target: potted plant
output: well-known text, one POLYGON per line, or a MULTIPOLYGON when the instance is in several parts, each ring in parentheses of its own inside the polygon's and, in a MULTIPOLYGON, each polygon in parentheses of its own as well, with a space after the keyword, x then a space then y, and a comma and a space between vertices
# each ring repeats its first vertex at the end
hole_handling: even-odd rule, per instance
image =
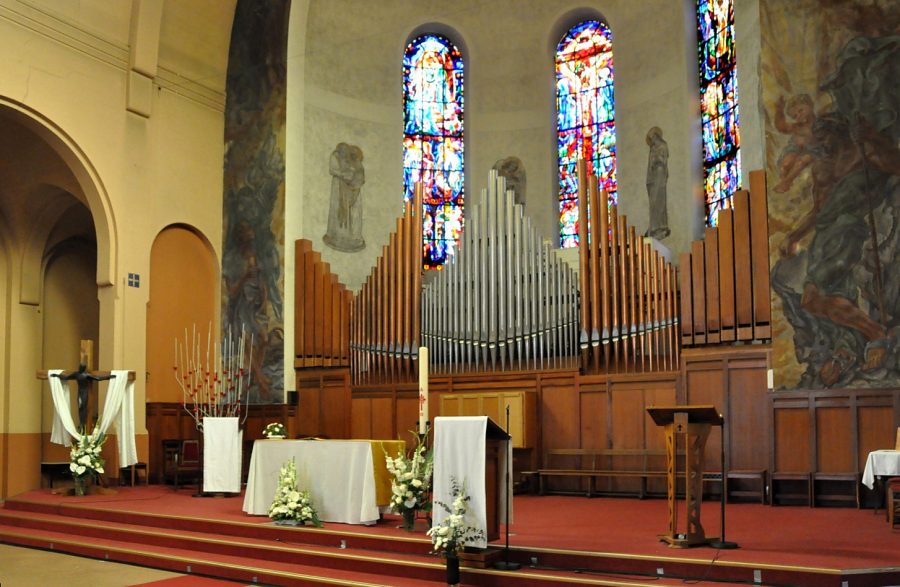
POLYGON ((418 511, 431 511, 431 486, 433 467, 433 456, 431 451, 426 449, 423 437, 413 433, 416 439, 416 445, 409 455, 400 450, 395 458, 385 453, 386 466, 391 476, 392 495, 390 505, 392 512, 401 514, 403 518, 402 527, 409 532, 414 529, 415 516, 418 511))
POLYGON ((447 585, 457 585, 459 581, 459 562, 458 553, 465 548, 466 543, 484 538, 484 532, 479 528, 469 525, 467 519, 468 503, 470 499, 466 491, 465 484, 460 482, 455 478, 451 478, 451 491, 452 501, 450 505, 440 501, 435 502, 447 512, 447 517, 438 525, 432 527, 426 534, 432 538, 433 552, 442 553, 446 558, 447 580, 447 585))
POLYGON ((101 455, 102 446, 107 437, 95 427, 91 435, 83 434, 76 444, 72 448, 70 452, 70 463, 69 468, 73 475, 75 495, 84 495, 87 481, 104 472, 105 461, 101 455))
POLYGON ((284 425, 278 422, 269 423, 264 429, 263 434, 269 439, 282 439, 286 437, 286 430, 284 425))
POLYGON ((280 468, 278 485, 275 496, 268 512, 268 516, 278 525, 302 525, 309 524, 319 528, 323 525, 312 502, 311 494, 307 491, 300 491, 297 487, 297 473, 293 458, 280 468))

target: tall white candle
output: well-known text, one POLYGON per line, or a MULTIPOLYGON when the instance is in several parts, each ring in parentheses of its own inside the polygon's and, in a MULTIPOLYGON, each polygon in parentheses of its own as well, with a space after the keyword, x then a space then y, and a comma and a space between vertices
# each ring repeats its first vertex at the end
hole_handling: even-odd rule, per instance
POLYGON ((419 434, 425 434, 427 430, 426 424, 428 420, 428 351, 428 347, 419 347, 418 351, 419 365, 419 434))

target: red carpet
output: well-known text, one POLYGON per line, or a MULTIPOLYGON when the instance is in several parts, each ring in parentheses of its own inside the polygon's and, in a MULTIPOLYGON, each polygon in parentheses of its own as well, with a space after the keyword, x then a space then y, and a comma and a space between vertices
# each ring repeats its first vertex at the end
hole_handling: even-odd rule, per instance
MULTIPOLYGON (((728 504, 726 538, 739 544, 740 549, 718 551, 711 548, 670 549, 656 538, 667 529, 666 501, 661 499, 601 498, 517 495, 514 501, 514 516, 510 531, 510 559, 543 567, 616 572, 632 571, 653 575, 659 567, 670 573, 694 576, 715 565, 731 580, 752 580, 752 571, 761 569, 764 583, 787 585, 877 585, 900 584, 900 531, 891 531, 882 512, 844 508, 775 507, 756 504, 728 504)), ((267 518, 245 515, 241 510, 242 498, 193 498, 189 490, 176 491, 166 486, 121 488, 117 495, 95 495, 78 498, 53 494, 46 490, 25 493, 9 500, 33 502, 60 512, 100 508, 108 512, 134 512, 159 517, 159 526, 177 530, 179 523, 164 516, 201 520, 206 524, 233 526, 240 535, 266 542, 273 526, 267 518)), ((374 527, 327 524, 325 530, 291 534, 306 543, 330 545, 345 539, 353 548, 382 549, 374 540, 391 539, 392 551, 423 555, 431 547, 423 530, 410 534, 397 529, 398 518, 388 516, 374 527)), ((719 502, 704 502, 702 519, 708 536, 719 536, 719 502)))

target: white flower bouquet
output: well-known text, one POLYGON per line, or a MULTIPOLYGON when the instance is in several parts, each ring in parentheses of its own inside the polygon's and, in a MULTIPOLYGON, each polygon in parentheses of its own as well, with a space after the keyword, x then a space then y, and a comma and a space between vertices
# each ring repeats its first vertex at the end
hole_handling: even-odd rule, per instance
POLYGON ((286 430, 284 425, 275 421, 274 423, 270 423, 264 428, 263 433, 267 438, 284 438, 286 435, 286 430))
POLYGON ((77 443, 70 450, 70 463, 69 467, 75 481, 76 494, 83 494, 86 480, 104 472, 105 459, 101 456, 102 446, 106 439, 105 434, 101 433, 95 428, 91 435, 83 434, 77 443))
POLYGON ((432 538, 433 552, 443 552, 450 556, 454 556, 465 547, 467 542, 484 538, 483 530, 469 525, 466 519, 469 498, 464 484, 460 484, 456 478, 452 478, 451 483, 453 500, 451 506, 439 501, 436 502, 449 514, 440 525, 435 526, 428 530, 427 534, 432 538))
POLYGON ((275 496, 268 512, 268 516, 278 524, 304 525, 308 523, 319 528, 323 525, 312 502, 311 496, 308 491, 300 491, 297 487, 297 475, 295 461, 292 459, 284 464, 280 469, 278 485, 275 496))
POLYGON ((416 445, 408 457, 401 449, 395 458, 385 453, 386 467, 391 476, 392 495, 390 504, 392 512, 404 515, 404 526, 410 526, 407 514, 414 515, 416 511, 431 511, 431 487, 433 467, 433 456, 419 436, 414 434, 417 440, 416 445))

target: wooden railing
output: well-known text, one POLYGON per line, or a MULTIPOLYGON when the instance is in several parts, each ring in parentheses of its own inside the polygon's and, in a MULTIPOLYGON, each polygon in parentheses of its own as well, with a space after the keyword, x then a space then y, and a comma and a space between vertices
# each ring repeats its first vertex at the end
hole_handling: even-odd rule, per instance
POLYGON ((733 196, 733 209, 721 210, 718 215, 718 227, 706 229, 704 240, 692 242, 691 252, 682 254, 680 259, 681 281, 681 333, 683 346, 697 346, 742 341, 760 341, 771 339, 771 318, 766 190, 764 171, 750 172, 750 191, 738 191, 733 196))

